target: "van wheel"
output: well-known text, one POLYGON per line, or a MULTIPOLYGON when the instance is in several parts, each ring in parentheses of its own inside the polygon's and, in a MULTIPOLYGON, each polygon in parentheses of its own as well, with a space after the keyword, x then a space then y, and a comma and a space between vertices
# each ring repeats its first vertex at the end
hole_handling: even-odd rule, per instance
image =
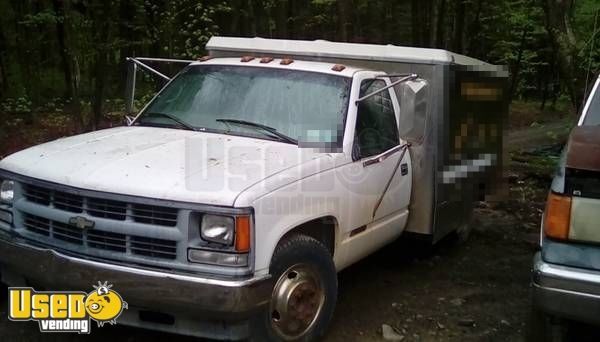
POLYGON ((278 244, 270 265, 270 273, 275 281, 271 299, 267 312, 263 314, 252 333, 252 339, 258 341, 312 341, 320 339, 325 333, 333 315, 337 296, 337 273, 329 250, 320 242, 314 238, 303 235, 295 235, 278 244))

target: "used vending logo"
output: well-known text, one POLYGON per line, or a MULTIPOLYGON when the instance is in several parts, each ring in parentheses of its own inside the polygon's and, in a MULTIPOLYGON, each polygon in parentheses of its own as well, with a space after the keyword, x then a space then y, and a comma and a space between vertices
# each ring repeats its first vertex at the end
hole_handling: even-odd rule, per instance
POLYGON ((98 285, 94 285, 94 291, 87 293, 79 291, 36 291, 32 288, 9 288, 9 319, 13 321, 38 321, 41 332, 65 332, 90 333, 90 321, 95 320, 100 328, 105 323, 116 324, 116 320, 127 307, 127 303, 122 298, 107 282, 98 282, 98 285))

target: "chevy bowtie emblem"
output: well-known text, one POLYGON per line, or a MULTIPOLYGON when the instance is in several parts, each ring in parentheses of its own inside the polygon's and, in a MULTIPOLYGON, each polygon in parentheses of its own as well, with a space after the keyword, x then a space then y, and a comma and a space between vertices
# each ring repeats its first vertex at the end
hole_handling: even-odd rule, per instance
POLYGON ((69 220, 69 224, 83 230, 88 229, 90 229, 94 227, 95 223, 94 221, 86 219, 86 218, 81 216, 77 216, 75 217, 71 217, 69 220))

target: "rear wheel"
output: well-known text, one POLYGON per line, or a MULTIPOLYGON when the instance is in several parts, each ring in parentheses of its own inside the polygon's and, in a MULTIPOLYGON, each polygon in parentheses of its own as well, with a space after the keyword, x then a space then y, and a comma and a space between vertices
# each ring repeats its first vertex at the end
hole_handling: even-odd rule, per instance
POLYGON ((275 282, 269 307, 255 325, 252 335, 252 339, 258 341, 315 341, 324 335, 333 315, 337 294, 337 276, 334 264, 329 250, 320 242, 314 238, 302 235, 295 235, 281 242, 276 249, 270 267, 270 272, 275 282))

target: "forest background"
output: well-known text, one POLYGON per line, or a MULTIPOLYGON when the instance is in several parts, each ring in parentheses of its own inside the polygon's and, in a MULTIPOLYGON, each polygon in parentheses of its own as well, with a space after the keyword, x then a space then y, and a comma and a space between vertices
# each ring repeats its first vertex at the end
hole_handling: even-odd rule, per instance
POLYGON ((125 56, 140 56, 194 59, 205 54, 204 46, 212 35, 299 39, 310 39, 439 48, 471 56, 495 64, 507 65, 510 73, 510 95, 512 100, 529 103, 540 110, 559 108, 563 113, 577 113, 600 68, 600 2, 596 0, 297 0, 205 0, 0 0, 0 129, 0 137, 14 128, 36 123, 40 117, 57 127, 68 128, 64 134, 96 129, 109 113, 122 113, 126 79, 125 56))

